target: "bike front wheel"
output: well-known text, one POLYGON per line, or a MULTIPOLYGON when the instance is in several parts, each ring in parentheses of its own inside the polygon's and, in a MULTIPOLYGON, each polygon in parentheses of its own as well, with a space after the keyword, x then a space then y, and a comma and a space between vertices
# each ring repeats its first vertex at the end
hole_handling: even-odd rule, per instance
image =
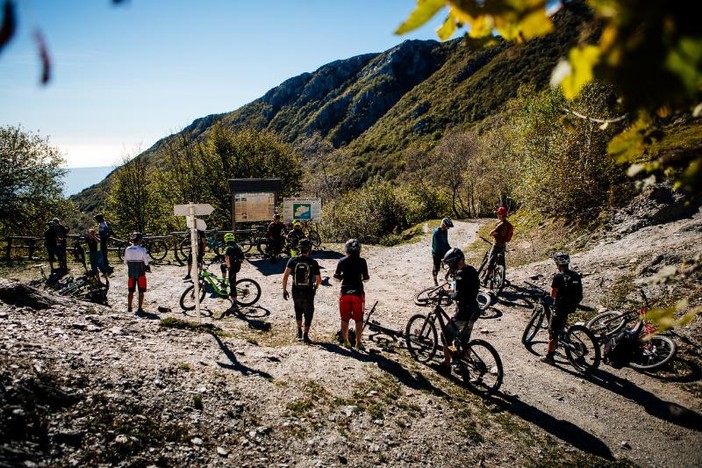
POLYGON ((307 237, 315 248, 319 248, 320 247, 322 242, 320 236, 318 232, 314 230, 310 230, 307 237))
POLYGON ((543 305, 536 305, 532 313, 531 317, 523 333, 521 341, 525 346, 529 346, 537 334, 544 326, 545 311, 543 305))
POLYGON ((629 363, 630 367, 639 370, 653 370, 662 366, 671 360, 676 352, 677 346, 673 340, 666 336, 659 335, 655 335, 648 340, 641 343, 640 347, 634 351, 634 354, 629 363))
POLYGON ((243 278, 239 280, 235 283, 236 291, 236 299, 238 304, 245 306, 250 306, 256 303, 259 299, 261 295, 261 287, 255 280, 243 278))
POLYGON ((585 373, 589 373, 598 368, 601 360, 601 356, 599 344, 594 334, 586 327, 582 325, 573 325, 567 331, 564 338, 563 343, 568 361, 579 371, 585 373))
POLYGON ((253 241, 252 236, 248 235, 243 237, 239 240, 238 244, 244 254, 248 253, 251 249, 253 246, 253 241))
POLYGON ((164 240, 155 240, 149 241, 148 248, 148 255, 156 262, 162 261, 166 256, 169 249, 167 244, 164 240))
POLYGON ((452 301, 448 296, 443 296, 439 298, 439 292, 444 288, 444 284, 439 286, 434 286, 426 288, 422 290, 415 294, 414 299, 414 304, 421 306, 427 306, 432 304, 438 301, 442 305, 450 305, 452 301))
POLYGON ((422 314, 417 314, 410 318, 407 324, 405 332, 405 337, 407 348, 413 358, 417 361, 423 363, 430 361, 434 356, 436 352, 438 344, 438 334, 434 323, 429 317, 422 314))
POLYGON ((458 359, 459 374, 467 386, 473 389, 478 393, 485 395, 491 395, 498 391, 501 385, 503 378, 503 367, 500 356, 492 345, 485 341, 477 339, 472 341, 468 344, 467 348, 458 359))
MULTIPOLYGON (((196 300, 194 284, 186 289, 183 293, 180 299, 180 304, 181 308, 185 311, 190 311, 196 309, 196 300)), ((200 297, 199 302, 202 303, 205 297, 205 284, 201 282, 199 288, 199 293, 200 297)))
POLYGON ((584 325, 591 330, 600 343, 603 343, 623 329, 626 323, 625 316, 622 312, 612 311, 606 311, 596 315, 584 325))

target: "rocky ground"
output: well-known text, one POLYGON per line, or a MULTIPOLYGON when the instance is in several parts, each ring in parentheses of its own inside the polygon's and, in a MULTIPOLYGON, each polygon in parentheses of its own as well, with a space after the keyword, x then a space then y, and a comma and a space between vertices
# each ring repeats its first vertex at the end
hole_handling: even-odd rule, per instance
MULTIPOLYGON (((434 367, 412 362, 400 339, 366 333, 367 352, 348 351, 336 343, 338 286, 331 278, 342 246, 327 245, 315 254, 326 278, 317 296, 311 346, 295 341, 292 302, 283 300, 280 282, 284 263, 274 264, 252 257, 239 274, 259 281, 264 292, 260 301, 240 316, 217 319, 227 303, 207 297, 201 317, 183 315, 179 306, 184 268, 176 265, 155 265, 150 275, 145 316, 127 313, 124 267, 117 266, 107 307, 53 296, 16 283, 31 274, 28 268, 6 272, 0 283, 0 412, 0 466, 378 466, 521 466, 577 464, 581 465, 702 466, 702 403, 700 343, 701 317, 674 333, 681 352, 671 366, 654 375, 602 365, 592 376, 579 375, 561 355, 555 367, 538 362, 546 347, 544 335, 528 350, 519 341, 530 312, 524 280, 546 283, 553 266, 545 261, 507 270, 511 284, 474 331, 495 346, 504 362, 505 378, 499 394, 489 400, 466 390, 457 378, 441 376, 434 367)), ((673 286, 649 284, 661 270, 701 253, 702 213, 662 224, 614 221, 609 234, 573 256, 573 264, 584 274, 587 302, 597 310, 610 302, 613 293, 636 299, 635 286, 644 286, 653 300, 670 301, 673 286)), ((366 287, 368 307, 378 300, 376 318, 387 327, 402 330, 408 318, 423 309, 413 304, 412 295, 430 282, 429 232, 418 242, 389 248, 363 247, 372 276, 366 287)), ((479 222, 459 222, 450 232, 451 244, 463 246, 474 240, 479 222)), ((514 249, 527 249, 529 240, 514 238, 514 249)), ((692 303, 700 304, 699 288, 690 288, 692 303)))

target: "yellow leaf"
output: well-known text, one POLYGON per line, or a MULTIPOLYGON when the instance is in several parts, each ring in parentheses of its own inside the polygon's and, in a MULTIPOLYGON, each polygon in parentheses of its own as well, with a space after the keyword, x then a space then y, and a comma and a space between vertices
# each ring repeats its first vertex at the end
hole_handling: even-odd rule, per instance
POLYGON ((440 28, 437 29, 437 35, 441 41, 446 41, 452 37, 456 30, 456 22, 453 17, 449 15, 440 28))
POLYGON ((572 100, 579 94, 583 87, 593 79, 593 67, 598 63, 600 55, 599 49, 595 46, 585 46, 571 49, 569 56, 569 61, 573 72, 561 82, 561 88, 566 99, 572 100))
POLYGON ((491 17, 487 15, 483 15, 474 19, 471 23, 471 27, 469 33, 470 37, 477 38, 485 37, 491 34, 494 24, 491 17))
POLYGON ((418 0, 417 5, 406 20, 395 30, 395 34, 401 35, 416 29, 422 26, 428 21, 439 11, 446 6, 445 0, 418 0))
POLYGON ((523 37, 527 40, 536 37, 543 36, 553 31, 553 25, 549 17, 546 15, 545 10, 531 12, 519 21, 518 27, 521 31, 523 37))

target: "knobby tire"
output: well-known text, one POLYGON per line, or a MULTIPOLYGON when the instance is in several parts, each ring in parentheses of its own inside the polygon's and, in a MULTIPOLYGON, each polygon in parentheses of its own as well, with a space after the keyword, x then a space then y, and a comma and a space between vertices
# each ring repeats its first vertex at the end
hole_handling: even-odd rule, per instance
POLYGON ((529 321, 523 333, 521 341, 525 346, 529 346, 532 341, 539 331, 539 330, 543 328, 543 324, 545 316, 545 311, 542 305, 537 305, 534 309, 531 316, 529 321))
POLYGON ((434 356, 437 350, 438 344, 438 334, 434 323, 429 317, 422 314, 416 314, 410 318, 406 326, 405 335, 406 344, 411 356, 417 361, 423 363, 430 361, 434 356))
POLYGON ((237 294, 236 297, 237 303, 244 306, 250 306, 256 303, 259 299, 261 295, 261 287, 257 282, 251 279, 244 278, 237 281, 235 284, 237 294))
POLYGON ((633 356, 629 363, 630 367, 635 369, 648 371, 657 369, 669 362, 674 356, 677 350, 677 346, 671 338, 661 335, 655 335, 648 340, 641 343, 635 351, 633 356))
POLYGON ((571 364, 579 371, 585 373, 589 373, 597 369, 601 360, 601 353, 599 343, 592 331, 583 325, 573 325, 567 331, 564 338, 564 345, 566 356, 571 364))
POLYGON ((485 395, 491 395, 498 391, 501 385, 504 376, 501 358, 493 346, 484 340, 477 339, 471 341, 462 355, 458 359, 459 373, 464 382, 464 384, 473 389, 478 393, 485 395))

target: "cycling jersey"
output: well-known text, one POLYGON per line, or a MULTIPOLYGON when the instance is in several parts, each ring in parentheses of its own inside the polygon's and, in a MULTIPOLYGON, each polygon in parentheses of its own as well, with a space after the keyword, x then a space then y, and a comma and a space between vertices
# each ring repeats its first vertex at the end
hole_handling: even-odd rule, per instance
POLYGON ((129 278, 137 279, 145 275, 147 267, 149 263, 147 251, 142 245, 130 245, 125 249, 124 258, 124 262, 128 268, 128 274, 129 278))
POLYGON ((479 277, 475 268, 470 265, 466 265, 456 271, 455 280, 456 286, 451 298, 457 302, 456 312, 453 318, 458 321, 474 321, 480 313, 477 297, 479 290, 479 277))
POLYGON ((341 291, 341 295, 349 295, 364 296, 363 280, 369 279, 367 263, 364 258, 356 256, 347 256, 338 261, 334 277, 342 280, 341 291))
POLYGON ((437 227, 433 232, 432 239, 432 254, 439 257, 443 258, 446 253, 451 248, 448 241, 448 230, 441 229, 441 227, 437 227))

